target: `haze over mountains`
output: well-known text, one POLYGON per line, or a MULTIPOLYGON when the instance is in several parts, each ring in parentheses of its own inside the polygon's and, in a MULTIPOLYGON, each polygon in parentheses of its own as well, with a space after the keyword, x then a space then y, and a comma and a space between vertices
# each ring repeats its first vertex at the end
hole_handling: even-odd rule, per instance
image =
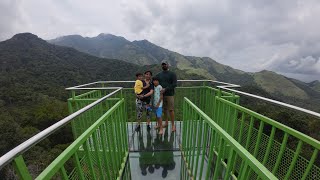
POLYGON ((319 81, 315 81, 310 83, 306 83, 265 70, 257 73, 249 73, 221 64, 214 60, 208 57, 203 57, 185 56, 156 45, 146 40, 136 41, 131 42, 122 37, 109 34, 101 34, 96 37, 83 37, 79 35, 73 35, 60 37, 49 41, 48 42, 58 45, 72 47, 80 51, 85 52, 100 57, 119 59, 139 65, 146 65, 158 63, 165 59, 169 61, 171 65, 185 71, 187 74, 197 74, 212 79, 244 85, 251 85, 258 86, 269 93, 282 96, 293 97, 299 99, 308 99, 319 92, 319 81), (305 92, 307 88, 309 92, 305 92))

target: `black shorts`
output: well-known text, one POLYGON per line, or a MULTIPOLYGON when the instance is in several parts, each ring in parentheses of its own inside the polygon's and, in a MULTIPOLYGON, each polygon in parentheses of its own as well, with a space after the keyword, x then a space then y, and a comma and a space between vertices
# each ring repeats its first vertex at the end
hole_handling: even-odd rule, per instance
POLYGON ((151 100, 151 97, 147 97, 145 98, 144 98, 141 100, 147 104, 150 104, 151 100))

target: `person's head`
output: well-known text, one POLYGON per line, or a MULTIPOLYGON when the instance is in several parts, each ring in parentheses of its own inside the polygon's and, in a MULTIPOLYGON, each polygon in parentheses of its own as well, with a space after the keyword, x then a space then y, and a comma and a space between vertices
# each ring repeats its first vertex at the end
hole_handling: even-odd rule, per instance
POLYGON ((158 86, 159 84, 159 79, 156 77, 154 77, 152 81, 154 85, 154 86, 158 86))
POLYGON ((165 166, 163 167, 162 176, 164 178, 166 178, 168 174, 168 171, 166 167, 165 166))
POLYGON ((153 165, 149 165, 148 170, 150 174, 154 173, 154 169, 153 165))
POLYGON ((144 74, 145 79, 150 80, 152 76, 152 72, 148 70, 149 71, 145 71, 144 74))
POLYGON ((161 64, 162 70, 167 71, 169 67, 169 65, 168 61, 164 60, 161 62, 161 64))
POLYGON ((143 80, 143 76, 142 73, 136 73, 136 79, 139 80, 143 80))
POLYGON ((141 174, 144 176, 148 175, 147 174, 147 170, 145 169, 141 169, 141 174))

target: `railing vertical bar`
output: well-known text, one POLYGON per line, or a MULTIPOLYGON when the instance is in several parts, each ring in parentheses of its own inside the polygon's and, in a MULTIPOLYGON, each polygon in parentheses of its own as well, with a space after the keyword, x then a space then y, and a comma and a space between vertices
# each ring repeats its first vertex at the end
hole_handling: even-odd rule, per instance
POLYGON ((126 131, 127 133, 126 119, 127 119, 126 117, 127 115, 125 111, 125 105, 123 102, 120 108, 121 108, 121 114, 122 124, 122 128, 125 130, 122 130, 122 135, 124 138, 124 145, 123 150, 124 148, 124 154, 127 150, 128 152, 128 141, 126 131))
POLYGON ((65 169, 63 165, 60 169, 60 174, 61 172, 62 178, 64 180, 68 180, 69 179, 65 169))
POLYGON ((122 142, 121 130, 119 124, 120 126, 120 120, 119 111, 120 109, 119 108, 115 110, 115 113, 114 111, 116 118, 115 116, 115 120, 114 122, 115 128, 114 128, 116 133, 117 141, 118 142, 120 143, 117 143, 118 147, 118 150, 121 158, 121 156, 123 151, 122 146, 123 140, 122 142))
POLYGON ((254 157, 256 157, 258 152, 261 140, 262 135, 263 133, 264 123, 265 122, 261 121, 260 122, 259 128, 258 135, 254 151, 254 157))
MULTIPOLYGON (((239 180, 250 179, 247 175, 248 171, 248 166, 247 162, 244 162, 243 165, 242 169, 241 167, 242 170, 240 172, 240 176, 239 180)), ((246 160, 241 160, 244 161, 246 160)))
POLYGON ((196 163, 194 177, 197 177, 198 167, 199 160, 201 149, 202 138, 204 134, 203 133, 203 121, 202 117, 199 117, 199 121, 200 129, 199 127, 196 129, 199 129, 197 135, 198 133, 197 138, 197 143, 198 141, 197 146, 198 146, 197 148, 197 152, 196 163))
POLYGON ((74 161, 77 171, 79 175, 79 177, 81 180, 85 180, 85 179, 81 166, 79 159, 78 153, 76 152, 75 151, 74 158, 73 157, 74 161))
MULTIPOLYGON (((76 139, 77 135, 75 127, 76 125, 75 121, 71 121, 71 126, 72 130, 73 138, 76 139)), ((68 102, 68 108, 69 114, 71 114, 75 111, 73 111, 72 103, 73 101, 69 99, 67 102, 68 102)))
POLYGON ((112 132, 113 130, 112 126, 111 125, 113 119, 112 119, 110 115, 106 121, 107 122, 105 127, 106 127, 106 131, 107 140, 108 141, 107 143, 109 147, 108 146, 109 152, 109 157, 112 161, 112 166, 113 172, 112 170, 112 175, 114 178, 114 174, 118 172, 117 165, 117 156, 114 155, 115 153, 114 141, 112 132))
POLYGON ((303 143, 301 140, 300 140, 298 144, 296 149, 295 154, 289 167, 289 170, 288 170, 286 175, 284 179, 289 179, 292 172, 299 156, 299 154, 300 154, 303 143))
POLYGON ((288 138, 288 133, 285 133, 284 136, 281 146, 280 151, 278 156, 274 167, 272 171, 272 175, 273 174, 275 175, 277 171, 281 161, 283 155, 285 151, 286 146, 288 138))
POLYGON ((100 126, 101 128, 101 130, 102 134, 101 132, 102 143, 103 159, 104 164, 106 173, 108 178, 106 179, 111 179, 110 170, 109 172, 110 164, 111 164, 111 167, 113 163, 112 162, 112 158, 110 157, 110 153, 106 152, 108 151, 107 148, 106 131, 107 131, 105 127, 105 123, 104 123, 100 126), (109 159, 111 163, 110 163, 107 162, 107 157, 108 155, 106 154, 109 154, 108 160, 109 159))
POLYGON ((272 145, 274 141, 275 131, 276 133, 276 129, 273 125, 272 127, 271 134, 270 134, 268 143, 265 155, 264 154, 264 158, 262 164, 265 165, 266 165, 267 160, 268 160, 272 145))
POLYGON ((118 176, 118 173, 120 165, 121 158, 119 157, 117 144, 117 140, 115 132, 114 121, 115 121, 114 116, 112 113, 110 116, 111 117, 111 121, 110 124, 111 128, 110 130, 112 139, 113 155, 115 156, 116 162, 115 160, 116 172, 118 176))
POLYGON ((250 118, 250 124, 247 138, 245 147, 249 152, 249 147, 252 134, 253 126, 254 122, 254 118, 252 115, 250 118))
POLYGON ((20 179, 27 180, 31 180, 32 178, 29 172, 22 155, 20 155, 14 159, 14 164, 13 162, 16 171, 20 179))
POLYGON ((200 169, 199 179, 202 179, 202 175, 204 163, 206 152, 205 150, 207 149, 207 144, 206 146, 208 135, 208 126, 207 124, 203 122, 204 130, 203 136, 201 137, 203 137, 202 146, 202 155, 200 169))
POLYGON ((186 111, 187 116, 186 114, 187 119, 186 124, 186 140, 185 149, 186 147, 185 151, 186 157, 185 157, 187 161, 189 153, 189 140, 190 130, 191 132, 190 128, 189 123, 191 123, 190 116, 190 108, 188 104, 186 104, 186 108, 187 112, 186 111))
POLYGON ((242 112, 241 119, 240 132, 239 133, 238 142, 241 144, 243 132, 244 130, 245 118, 245 114, 246 113, 242 112))
POLYGON ((302 177, 302 180, 305 180, 307 177, 316 159, 318 155, 318 151, 320 150, 316 149, 313 151, 313 152, 312 156, 304 173, 302 177))
POLYGON ((235 161, 236 154, 234 150, 232 149, 230 149, 229 155, 227 163, 226 174, 225 172, 224 180, 230 179, 229 178, 231 175, 232 171, 231 170, 231 166, 232 168, 235 161))
POLYGON ((203 138, 204 138, 202 142, 202 158, 201 162, 200 169, 199 179, 202 179, 203 167, 204 167, 205 155, 206 145, 208 134, 208 125, 204 122, 203 121, 204 127, 204 131, 203 138))
MULTIPOLYGON (((96 155, 97 163, 99 170, 100 174, 100 178, 98 179, 102 178, 105 179, 105 175, 103 169, 102 162, 101 164, 101 159, 99 153, 101 152, 99 147, 99 143, 97 139, 98 133, 97 135, 97 131, 92 134, 94 146, 94 150, 96 155)), ((98 129, 99 131, 99 128, 98 129)))
MULTIPOLYGON (((93 179, 97 179, 96 176, 92 159, 90 151, 90 141, 89 143, 90 138, 89 136, 89 139, 86 140, 83 145, 86 157, 87 157, 87 161, 85 162, 89 163, 89 168, 91 176, 93 179)), ((92 149, 91 150, 92 152, 92 149)))
POLYGON ((233 108, 234 110, 233 118, 231 119, 233 119, 231 136, 234 138, 235 138, 235 128, 237 124, 238 119, 237 115, 238 117, 238 112, 236 108, 233 108))
POLYGON ((221 162, 221 158, 223 158, 223 153, 225 145, 224 140, 222 137, 219 137, 219 149, 216 161, 216 163, 214 171, 214 175, 213 179, 218 179, 219 171, 220 173, 221 162))
MULTIPOLYGON (((249 146, 252 133, 253 126, 254 120, 253 116, 251 116, 250 119, 250 123, 247 137, 246 142, 245 149, 249 151, 249 146)), ((244 167, 245 167, 245 160, 242 160, 241 164, 240 168, 241 166, 240 172, 242 172, 244 167)))
MULTIPOLYGON (((193 124, 194 120, 193 119, 193 108, 192 110, 190 105, 189 107, 190 115, 190 120, 189 129, 190 131, 188 135, 189 136, 188 139, 189 140, 188 145, 188 155, 187 160, 189 164, 190 164, 192 149, 191 150, 192 146, 192 127, 194 127, 193 124)), ((189 167, 190 169, 190 166, 189 167)))
POLYGON ((224 105, 224 116, 223 120, 224 120, 226 125, 225 126, 225 131, 229 134, 231 134, 231 130, 229 128, 231 127, 230 122, 232 122, 230 115, 231 115, 230 110, 231 106, 227 105, 224 105))
POLYGON ((198 91, 199 93, 199 97, 198 95, 199 99, 198 97, 199 101, 198 107, 201 107, 199 108, 203 110, 203 104, 202 106, 203 100, 202 102, 203 98, 202 87, 199 87, 198 91))
POLYGON ((198 132, 198 127, 199 123, 198 121, 199 115, 196 113, 192 114, 194 115, 193 122, 194 122, 193 125, 193 137, 192 146, 193 150, 192 154, 191 167, 193 176, 194 176, 194 172, 193 169, 194 171, 195 156, 196 156, 195 151, 197 147, 196 148, 197 139, 196 135, 198 132))
POLYGON ((186 102, 184 99, 183 104, 183 116, 182 120, 183 122, 182 126, 183 124, 183 129, 181 133, 182 135, 182 150, 185 151, 186 145, 187 128, 187 122, 186 107, 186 102))
POLYGON ((208 165, 206 173, 206 177, 205 178, 206 180, 209 179, 210 170, 211 170, 212 163, 214 151, 214 141, 216 132, 212 129, 211 130, 211 139, 210 148, 209 152, 208 165))

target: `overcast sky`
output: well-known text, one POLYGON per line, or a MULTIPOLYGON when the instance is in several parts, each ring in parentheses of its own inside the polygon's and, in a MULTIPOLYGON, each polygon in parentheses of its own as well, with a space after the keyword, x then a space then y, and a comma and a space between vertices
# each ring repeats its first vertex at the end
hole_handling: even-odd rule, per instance
POLYGON ((203 1, 199 0, 164 0, 160 1, 150 0, 121 0, 113 1, 101 0, 97 1, 79 0, 0 0, 0 41, 7 39, 20 32, 31 32, 44 39, 50 39, 65 35, 78 34, 85 36, 95 36, 101 33, 109 33, 122 36, 132 41, 146 39, 165 48, 187 55, 210 57, 221 63, 243 70, 253 72, 260 71, 264 69, 270 70, 306 81, 311 81, 320 78, 320 0, 254 0, 250 1, 246 0, 207 0, 203 1))

